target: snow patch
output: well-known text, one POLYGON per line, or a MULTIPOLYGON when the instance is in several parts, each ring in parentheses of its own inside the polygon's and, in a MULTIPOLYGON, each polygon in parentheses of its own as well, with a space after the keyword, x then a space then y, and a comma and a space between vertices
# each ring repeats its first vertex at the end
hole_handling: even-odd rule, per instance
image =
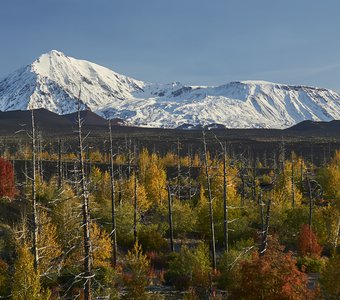
POLYGON ((333 91, 325 89, 313 87, 287 85, 262 81, 238 81, 219 86, 186 86, 178 82, 163 84, 157 84, 145 82, 122 75, 102 66, 84 60, 80 60, 67 56, 61 52, 54 50, 42 55, 30 65, 16 71, 0 81, 0 111, 19 110, 24 110, 32 108, 43 108, 59 114, 67 114, 76 111, 80 87, 81 91, 80 99, 84 108, 89 109, 106 118, 119 118, 132 125, 154 127, 176 128, 184 124, 189 127, 205 126, 211 124, 220 124, 230 128, 286 128, 304 120, 325 121, 340 119, 340 95, 333 91))

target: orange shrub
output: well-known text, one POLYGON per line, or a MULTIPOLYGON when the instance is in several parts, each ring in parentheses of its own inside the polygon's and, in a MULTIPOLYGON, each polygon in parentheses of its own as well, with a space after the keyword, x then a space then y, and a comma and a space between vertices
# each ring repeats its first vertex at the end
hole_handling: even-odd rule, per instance
POLYGON ((298 242, 298 249, 299 255, 304 256, 313 256, 320 257, 322 250, 322 246, 318 244, 317 237, 310 227, 308 226, 310 225, 305 224, 301 226, 298 242))
POLYGON ((0 198, 5 197, 12 198, 15 196, 16 192, 14 178, 14 172, 12 164, 3 158, 0 157, 0 198))

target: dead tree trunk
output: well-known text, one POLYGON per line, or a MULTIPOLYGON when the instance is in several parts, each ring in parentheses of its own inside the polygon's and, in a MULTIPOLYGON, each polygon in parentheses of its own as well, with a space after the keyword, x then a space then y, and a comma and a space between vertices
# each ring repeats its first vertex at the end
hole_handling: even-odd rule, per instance
POLYGON ((282 139, 280 151, 280 156, 282 172, 283 180, 285 183, 285 141, 283 137, 282 138, 282 139))
POLYGON ((340 216, 338 216, 336 230, 335 229, 334 248, 334 254, 336 254, 337 253, 338 241, 339 236, 340 232, 340 216))
POLYGON ((263 207, 264 205, 262 199, 262 191, 260 191, 259 196, 260 213, 261 223, 261 240, 263 240, 263 236, 265 231, 265 227, 264 212, 263 207))
POLYGON ((265 226, 262 238, 260 249, 260 256, 263 256, 265 253, 267 249, 268 239, 269 223, 270 217, 270 213, 271 199, 268 200, 266 215, 266 219, 265 226))
POLYGON ((264 151, 263 159, 263 163, 265 168, 269 167, 268 166, 267 157, 267 150, 264 151))
POLYGON ((307 180, 308 186, 309 202, 309 218, 308 222, 310 231, 312 227, 312 221, 313 205, 313 194, 312 190, 311 181, 308 175, 307 180))
POLYGON ((171 190, 169 185, 168 188, 168 216, 169 228, 170 248, 171 252, 174 252, 174 244, 173 239, 174 239, 173 235, 173 231, 172 214, 172 207, 171 190))
POLYGON ((138 165, 137 156, 137 152, 136 145, 134 145, 134 229, 133 227, 134 235, 134 241, 136 244, 137 240, 137 219, 138 201, 138 192, 137 187, 138 189, 137 172, 138 165))
POLYGON ((228 202, 227 179, 227 164, 226 143, 224 144, 223 163, 223 197, 224 217, 224 222, 223 220, 224 228, 224 248, 227 253, 229 249, 228 246, 228 202))
POLYGON ((291 184, 292 200, 292 206, 294 209, 295 205, 295 187, 294 170, 294 159, 293 154, 292 152, 291 158, 291 162, 292 166, 291 167, 291 184))
POLYGON ((192 160, 192 150, 189 145, 188 154, 188 173, 189 189, 189 200, 190 204, 192 200, 192 178, 191 180, 193 163, 192 160))
POLYGON ((182 199, 181 198, 181 172, 180 155, 180 143, 178 138, 177 143, 177 180, 178 200, 182 199))
POLYGON ((243 207, 245 203, 245 175, 246 169, 244 161, 241 161, 241 167, 240 172, 241 186, 241 204, 240 202, 241 207, 243 207))
POLYGON ((311 144, 311 171, 314 171, 314 155, 313 144, 311 144))
POLYGON ((80 187, 79 184, 80 184, 78 167, 78 163, 79 162, 75 161, 73 163, 73 184, 74 190, 79 191, 80 187))
POLYGON ((80 178, 81 194, 82 202, 83 224, 82 223, 83 231, 84 253, 84 270, 85 274, 84 293, 84 300, 91 300, 91 283, 93 275, 92 272, 92 250, 90 234, 90 223, 89 200, 87 186, 85 171, 84 160, 84 153, 82 131, 82 124, 80 106, 80 102, 81 90, 80 90, 78 102, 78 138, 79 154, 80 174, 80 178))
POLYGON ((111 233, 112 253, 112 263, 114 267, 116 267, 117 261, 117 249, 116 228, 116 224, 115 203, 115 186, 114 175, 113 154, 113 144, 112 133, 111 120, 109 120, 109 129, 110 149, 110 167, 111 183, 111 215, 112 229, 111 233))
POLYGON ((323 164, 321 165, 326 166, 327 164, 326 149, 324 146, 323 149, 323 164))
POLYGON ((69 165, 67 161, 65 161, 63 165, 63 179, 69 180, 70 176, 69 175, 69 165))
POLYGON ((43 182, 44 178, 43 167, 43 153, 42 138, 42 134, 40 131, 40 134, 38 138, 38 166, 39 174, 41 182, 43 182))
POLYGON ((122 168, 121 164, 119 164, 118 169, 118 202, 120 207, 121 207, 123 203, 122 198, 122 180, 123 182, 122 173, 122 168))
POLYGON ((207 185, 208 193, 209 204, 210 224, 211 233, 212 253, 213 265, 213 269, 216 270, 216 255, 215 236, 214 222, 213 211, 213 205, 212 200, 211 185, 209 172, 208 163, 208 158, 206 142, 205 135, 203 131, 204 154, 205 169, 207 185))
POLYGON ((27 159, 25 158, 24 162, 25 182, 25 189, 29 188, 28 187, 28 177, 29 179, 28 174, 27 159))
POLYGON ((32 108, 31 112, 32 132, 32 193, 33 225, 33 248, 34 264, 34 268, 37 272, 39 257, 37 244, 38 240, 38 222, 37 209, 36 188, 36 133, 35 124, 34 111, 32 108))
POLYGON ((131 151, 132 153, 131 146, 131 139, 126 139, 126 148, 127 152, 128 166, 128 178, 130 178, 131 174, 131 170, 132 168, 131 164, 132 160, 132 155, 131 151))
POLYGON ((304 173, 303 168, 304 166, 303 159, 301 159, 300 168, 300 184, 302 188, 303 186, 303 178, 304 174, 302 173, 304 173))
POLYGON ((256 175, 257 177, 256 172, 256 160, 257 159, 253 158, 253 163, 252 174, 253 172, 252 177, 252 199, 254 203, 256 200, 256 175))
POLYGON ((60 138, 58 140, 58 189, 61 189, 63 179, 62 181, 63 174, 62 167, 62 142, 60 138))

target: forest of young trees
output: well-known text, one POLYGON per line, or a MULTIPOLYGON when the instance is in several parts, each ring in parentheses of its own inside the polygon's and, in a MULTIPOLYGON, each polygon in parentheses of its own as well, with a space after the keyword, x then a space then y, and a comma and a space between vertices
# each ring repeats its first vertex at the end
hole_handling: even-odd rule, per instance
POLYGON ((200 147, 184 149, 179 139, 174 150, 164 154, 139 146, 138 141, 128 138, 119 146, 113 139, 110 124, 106 136, 109 146, 107 151, 86 148, 86 135, 79 115, 77 132, 73 138, 78 140, 78 151, 67 151, 62 138, 56 140, 54 150, 46 151, 42 140, 34 125, 34 114, 32 110, 32 129, 28 134, 28 140, 11 152, 2 149, 0 163, 0 299, 185 299, 340 299, 340 265, 339 242, 340 214, 340 150, 325 164, 315 164, 294 153, 287 153, 283 143, 281 148, 265 157, 248 154, 233 155, 227 141, 219 141, 213 151, 203 131, 200 147), (25 166, 19 171, 12 166, 20 160, 25 166), (53 164, 53 171, 44 169, 46 161, 53 164))

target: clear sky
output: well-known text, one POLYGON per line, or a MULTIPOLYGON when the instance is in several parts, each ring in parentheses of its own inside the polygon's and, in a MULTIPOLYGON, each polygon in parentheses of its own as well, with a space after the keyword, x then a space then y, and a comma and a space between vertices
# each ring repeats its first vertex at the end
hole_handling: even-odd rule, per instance
POLYGON ((318 86, 340 90, 340 0, 119 0, 0 0, 0 78, 20 67, 30 63, 43 53, 54 49, 62 51, 67 55, 92 61, 110 68, 117 72, 145 81, 156 82, 165 82, 180 81, 185 84, 200 85, 217 85, 238 80, 266 80, 275 82, 318 86))

